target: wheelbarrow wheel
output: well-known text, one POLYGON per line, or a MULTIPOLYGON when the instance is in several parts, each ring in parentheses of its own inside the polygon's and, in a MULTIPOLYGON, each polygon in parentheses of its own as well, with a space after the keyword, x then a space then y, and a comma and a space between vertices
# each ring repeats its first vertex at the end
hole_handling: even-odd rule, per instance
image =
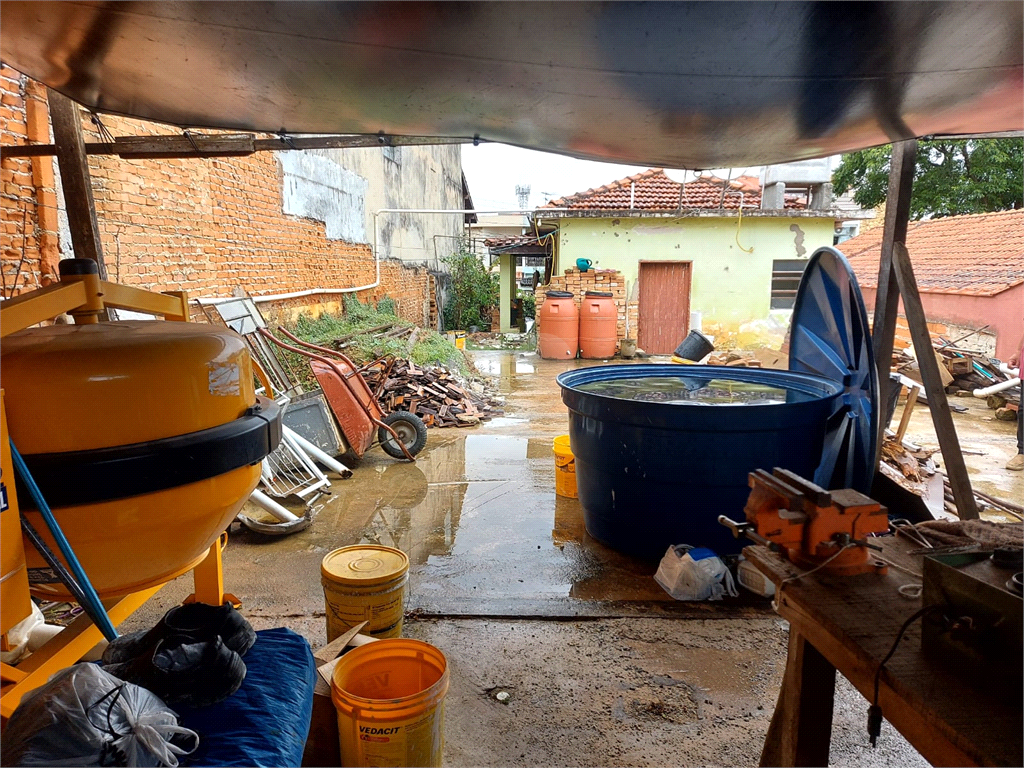
MULTIPOLYGON (((416 415, 403 411, 396 411, 386 417, 383 421, 395 431, 410 454, 415 456, 425 447, 427 440, 427 428, 423 421, 416 415)), ((389 455, 398 459, 406 458, 402 448, 384 428, 378 428, 378 439, 383 450, 389 455)))

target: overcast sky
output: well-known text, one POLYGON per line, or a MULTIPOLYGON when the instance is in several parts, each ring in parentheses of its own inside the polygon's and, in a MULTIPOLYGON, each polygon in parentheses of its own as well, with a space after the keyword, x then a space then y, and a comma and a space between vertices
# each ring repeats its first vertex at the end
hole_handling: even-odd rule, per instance
MULTIPOLYGON (((559 155, 494 143, 462 146, 462 162, 475 208, 479 210, 506 210, 519 208, 515 190, 516 185, 529 185, 531 189, 529 207, 537 207, 549 200, 603 185, 644 170, 648 167, 580 160, 559 155)), ((734 169, 733 176, 741 175, 744 169, 734 169)), ((749 174, 756 175, 758 169, 748 169, 749 174)))
MULTIPOLYGON (((462 145, 462 162, 475 208, 479 210, 519 210, 515 189, 516 185, 529 185, 531 189, 529 208, 540 206, 549 200, 600 186, 644 170, 648 167, 573 159, 565 156, 493 143, 486 143, 475 146, 470 144, 462 145)), ((760 168, 737 168, 732 171, 733 178, 743 174, 758 175, 760 168)), ((728 172, 728 168, 712 171, 723 178, 728 172)), ((677 180, 681 177, 669 171, 677 180)))

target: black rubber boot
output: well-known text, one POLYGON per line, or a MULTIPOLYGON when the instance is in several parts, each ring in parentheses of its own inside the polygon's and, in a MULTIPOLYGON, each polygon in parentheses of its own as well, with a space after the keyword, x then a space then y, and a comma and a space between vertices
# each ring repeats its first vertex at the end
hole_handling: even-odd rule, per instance
POLYGON ((201 641, 219 637, 229 649, 243 657, 256 641, 256 634, 245 618, 238 613, 230 603, 225 603, 221 606, 213 606, 201 603, 192 603, 171 608, 153 629, 121 636, 109 644, 102 655, 103 664, 124 664, 139 656, 150 657, 159 641, 172 635, 182 635, 201 641))
POLYGON ((197 707, 206 706, 220 701, 236 692, 246 677, 246 667, 240 656, 229 648, 216 636, 210 640, 199 640, 186 636, 171 636, 160 641, 149 656, 140 656, 122 664, 104 665, 104 670, 114 676, 147 689, 169 704, 183 702, 197 707))

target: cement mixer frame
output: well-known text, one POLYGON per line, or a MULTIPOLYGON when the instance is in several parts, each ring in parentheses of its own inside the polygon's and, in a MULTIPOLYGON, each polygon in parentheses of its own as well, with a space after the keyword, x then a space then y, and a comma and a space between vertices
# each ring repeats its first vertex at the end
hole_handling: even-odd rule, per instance
MULTIPOLYGON (((166 321, 190 321, 188 299, 184 292, 156 293, 101 280, 97 274, 64 275, 58 283, 4 301, 0 307, 0 339, 68 312, 78 324, 98 323, 105 319, 109 307, 163 316, 166 321)), ((7 650, 7 629, 30 615, 31 603, 19 511, 6 418, 6 404, 0 389, 0 454, 4 503, 0 512, 0 551, 2 555, 4 577, 0 584, 0 599, 3 605, 3 650, 7 650)), ((0 698, 0 715, 6 722, 25 694, 45 683, 52 674, 77 662, 104 637, 89 615, 82 614, 15 668, 5 663, 0 666, 0 678, 3 688, 0 698)), ((224 592, 222 553, 227 541, 226 531, 211 547, 205 558, 192 569, 195 592, 185 601, 219 605, 228 600, 239 607, 240 602, 235 596, 224 592)), ((116 626, 137 610, 164 586, 167 582, 102 602, 111 622, 116 626)), ((256 368, 259 377, 265 375, 256 368)))

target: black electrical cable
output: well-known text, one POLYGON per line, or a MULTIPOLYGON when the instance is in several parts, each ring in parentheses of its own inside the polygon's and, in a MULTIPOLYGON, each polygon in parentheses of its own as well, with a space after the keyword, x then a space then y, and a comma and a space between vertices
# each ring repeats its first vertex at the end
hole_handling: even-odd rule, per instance
POLYGON ((84 607, 88 604, 85 594, 74 577, 60 561, 46 543, 38 532, 25 517, 21 515, 21 526, 26 535, 43 558, 72 594, 77 602, 84 607))
POLYGON ((928 605, 920 609, 906 620, 898 632, 894 642, 886 655, 877 667, 874 678, 874 685, 873 700, 868 712, 868 724, 867 728, 872 747, 876 748, 876 743, 881 731, 881 726, 883 719, 881 708, 878 703, 879 698, 880 678, 882 670, 895 653, 901 640, 905 633, 914 622, 925 615, 942 607, 938 605, 928 605))

